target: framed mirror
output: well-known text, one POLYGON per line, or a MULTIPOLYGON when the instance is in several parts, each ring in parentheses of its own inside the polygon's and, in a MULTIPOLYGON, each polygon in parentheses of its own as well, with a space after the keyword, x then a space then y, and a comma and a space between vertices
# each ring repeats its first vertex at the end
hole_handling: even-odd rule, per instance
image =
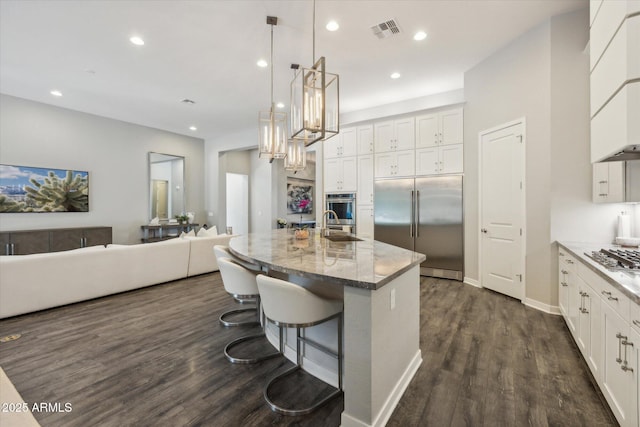
POLYGON ((149 210, 150 220, 157 217, 161 220, 167 220, 185 212, 185 191, 184 187, 185 175, 185 157, 152 152, 149 152, 148 160, 149 174, 149 210))

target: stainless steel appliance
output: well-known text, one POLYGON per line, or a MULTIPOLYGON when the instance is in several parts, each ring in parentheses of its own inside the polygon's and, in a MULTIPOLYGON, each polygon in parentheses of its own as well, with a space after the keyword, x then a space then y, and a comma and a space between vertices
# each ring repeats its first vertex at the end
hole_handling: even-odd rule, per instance
POLYGON ((338 220, 332 217, 327 218, 327 228, 332 229, 339 229, 351 232, 352 233, 356 233, 356 194, 352 193, 344 193, 340 194, 326 194, 326 210, 334 211, 338 215, 338 220))
POLYGON ((585 253, 585 255, 607 268, 613 271, 625 271, 637 273, 640 273, 640 250, 620 249, 602 249, 599 251, 593 251, 590 253, 585 253))
POLYGON ((417 178, 393 179, 376 180, 374 201, 374 236, 377 240, 425 254, 427 259, 421 265, 421 275, 463 280, 463 212, 462 201, 463 179, 461 175, 417 178))

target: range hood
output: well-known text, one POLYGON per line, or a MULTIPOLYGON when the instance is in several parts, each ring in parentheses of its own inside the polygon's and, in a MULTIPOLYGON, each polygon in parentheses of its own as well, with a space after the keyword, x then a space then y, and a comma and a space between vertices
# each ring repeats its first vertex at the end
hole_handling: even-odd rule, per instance
POLYGON ((600 160, 600 162, 621 161, 640 160, 640 145, 628 145, 621 150, 617 152, 609 157, 600 160))

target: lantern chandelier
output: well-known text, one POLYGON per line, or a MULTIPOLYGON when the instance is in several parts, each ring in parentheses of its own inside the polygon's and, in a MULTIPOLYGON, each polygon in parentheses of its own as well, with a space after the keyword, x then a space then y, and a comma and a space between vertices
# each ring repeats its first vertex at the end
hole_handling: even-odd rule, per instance
MULTIPOLYGON (((315 0, 313 0, 313 67, 298 69, 291 84, 291 110, 290 119, 292 140, 302 140, 305 147, 313 144, 318 141, 327 139, 339 133, 339 75, 327 73, 325 69, 325 57, 320 57, 316 62, 315 49, 315 17, 316 13, 315 0)), ((292 68, 296 68, 295 64, 292 68)))
POLYGON ((266 24, 271 25, 270 74, 270 99, 271 103, 269 111, 263 111, 259 112, 259 158, 267 158, 271 161, 284 158, 287 154, 286 113, 275 111, 275 105, 273 99, 273 28, 277 23, 277 17, 267 16, 266 24))

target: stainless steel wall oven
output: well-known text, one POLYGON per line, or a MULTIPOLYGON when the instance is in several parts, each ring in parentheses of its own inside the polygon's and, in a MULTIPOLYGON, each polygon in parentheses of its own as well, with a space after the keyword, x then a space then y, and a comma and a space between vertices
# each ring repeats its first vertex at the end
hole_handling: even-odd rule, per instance
POLYGON ((330 214, 327 214, 327 228, 336 229, 342 229, 356 234, 356 193, 343 193, 341 194, 326 194, 326 209, 334 211, 338 216, 339 220, 335 220, 330 214))

